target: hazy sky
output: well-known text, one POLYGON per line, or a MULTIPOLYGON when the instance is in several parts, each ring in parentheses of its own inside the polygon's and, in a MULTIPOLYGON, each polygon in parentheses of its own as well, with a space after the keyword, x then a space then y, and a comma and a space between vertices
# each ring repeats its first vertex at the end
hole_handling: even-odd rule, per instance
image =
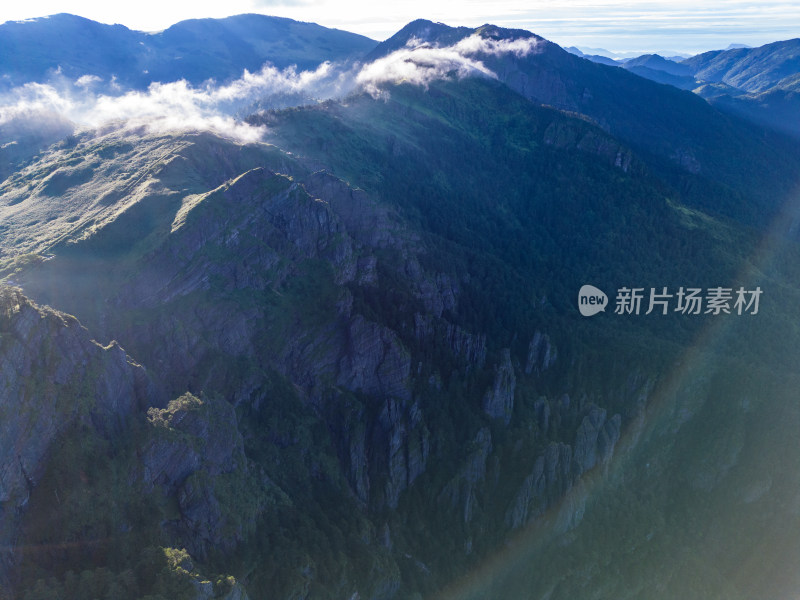
POLYGON ((137 0, 133 2, 101 2, 85 0, 29 0, 25 2, 3 2, 0 6, 0 22, 68 12, 106 23, 121 23, 133 29, 152 31, 163 29, 180 20, 201 17, 222 17, 237 13, 254 12, 282 16, 348 30, 382 41, 412 19, 425 18, 453 25, 477 26, 488 22, 504 26, 528 29, 564 46, 602 47, 614 51, 674 50, 691 53, 741 43, 755 46, 773 41, 800 37, 800 12, 796 1, 765 0, 761 2, 746 2, 739 0, 671 0, 626 1, 620 0, 560 0, 557 8, 552 1, 528 0, 409 0, 388 4, 373 0, 195 0, 191 2, 172 2, 161 0, 137 0))

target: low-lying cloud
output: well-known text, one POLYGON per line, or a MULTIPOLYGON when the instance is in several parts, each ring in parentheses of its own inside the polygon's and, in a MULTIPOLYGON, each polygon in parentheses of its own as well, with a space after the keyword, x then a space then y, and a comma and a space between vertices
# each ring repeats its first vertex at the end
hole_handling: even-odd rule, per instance
POLYGON ((279 103, 285 97, 289 104, 301 104, 343 95, 353 89, 351 71, 329 63, 324 63, 315 70, 298 72, 292 68, 281 71, 267 65, 258 73, 244 72, 243 76, 229 84, 220 86, 210 82, 204 86, 194 87, 184 80, 167 83, 152 83, 146 91, 130 91, 114 94, 115 82, 104 82, 96 76, 83 76, 73 83, 60 78, 49 83, 30 83, 14 89, 0 97, 0 126, 13 121, 29 120, 35 122, 49 115, 57 115, 72 122, 76 129, 103 127, 113 123, 134 129, 143 127, 152 132, 187 130, 209 130, 244 142, 255 141, 263 135, 262 129, 245 124, 237 117, 251 107, 257 108, 265 103, 279 103), (100 86, 106 91, 96 92, 100 86))
POLYGON ((497 40, 473 34, 450 46, 441 47, 418 39, 413 38, 402 48, 361 68, 355 81, 374 97, 386 96, 386 92, 380 89, 380 84, 403 82, 426 86, 432 81, 454 75, 459 78, 479 76, 497 79, 497 75, 478 58, 485 55, 498 56, 505 54, 512 54, 519 58, 537 51, 540 41, 535 37, 497 40))
POLYGON ((352 92, 364 90, 375 97, 388 97, 384 84, 404 82, 427 87, 434 80, 450 77, 481 77, 496 78, 496 74, 481 61, 484 57, 511 54, 520 57, 535 52, 540 41, 536 38, 522 38, 503 40, 484 38, 476 34, 465 38, 453 45, 442 47, 416 39, 411 40, 407 46, 368 64, 337 64, 325 62, 313 71, 298 71, 294 68, 279 70, 266 64, 258 73, 244 72, 241 78, 223 85, 212 82, 196 87, 182 80, 168 83, 152 83, 146 91, 123 91, 115 81, 105 81, 89 73, 72 82, 60 76, 47 83, 27 83, 0 96, 0 131, 18 131, 21 124, 72 123, 75 130, 90 129, 112 126, 154 132, 190 130, 208 130, 244 142, 257 141, 263 137, 264 129, 243 122, 241 117, 260 110, 312 103, 326 99, 343 97, 352 92))
POLYGON ((496 78, 495 74, 480 61, 470 58, 457 50, 455 46, 441 48, 425 44, 413 45, 413 40, 409 45, 363 67, 356 76, 356 82, 374 97, 385 94, 380 88, 381 84, 402 82, 425 86, 429 85, 432 81, 454 75, 460 78, 471 76, 480 76, 496 78))
POLYGON ((466 56, 481 54, 499 56, 505 54, 512 54, 519 58, 538 52, 545 41, 540 38, 534 37, 507 39, 500 39, 484 38, 476 33, 457 42, 453 47, 458 52, 466 56))

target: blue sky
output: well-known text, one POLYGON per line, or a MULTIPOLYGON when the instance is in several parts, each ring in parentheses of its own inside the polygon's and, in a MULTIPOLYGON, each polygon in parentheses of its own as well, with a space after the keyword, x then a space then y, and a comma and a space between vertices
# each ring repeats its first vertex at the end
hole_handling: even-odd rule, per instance
POLYGON ((689 53, 726 47, 731 43, 743 43, 755 46, 778 40, 800 37, 800 14, 796 2, 766 0, 760 3, 737 0, 694 1, 688 0, 627 2, 622 0, 562 0, 557 4, 535 0, 409 0, 387 4, 373 0, 198 0, 191 2, 165 2, 161 0, 140 0, 122 3, 81 0, 30 0, 26 2, 3 2, 0 8, 0 21, 25 19, 61 12, 69 12, 107 23, 121 23, 131 28, 149 31, 160 30, 181 19, 201 17, 220 17, 247 12, 278 15, 348 30, 381 40, 389 36, 411 19, 424 18, 456 25, 476 26, 489 22, 504 26, 528 29, 564 46, 602 47, 614 51, 639 51, 672 50, 689 53))

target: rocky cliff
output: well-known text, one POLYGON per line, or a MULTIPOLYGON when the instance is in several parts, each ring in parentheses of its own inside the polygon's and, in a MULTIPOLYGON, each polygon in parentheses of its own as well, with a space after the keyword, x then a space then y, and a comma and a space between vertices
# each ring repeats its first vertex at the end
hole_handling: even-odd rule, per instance
MULTIPOLYGON (((312 565, 331 560, 317 554, 319 531, 332 526, 354 548, 368 548, 361 570, 342 566, 340 591, 390 599, 400 590, 399 573, 410 555, 424 587, 438 585, 425 565, 441 559, 429 542, 455 525, 464 529, 454 539, 462 561, 491 547, 488 523, 516 530, 559 499, 583 473, 611 457, 623 419, 587 401, 569 402, 583 391, 565 388, 551 374, 562 358, 549 334, 536 329, 527 343, 509 348, 458 316, 463 298, 474 303, 471 278, 457 267, 443 268, 430 238, 414 229, 398 210, 329 173, 309 170, 310 163, 264 145, 245 147, 207 135, 151 136, 135 142, 115 131, 97 138, 86 135, 70 147, 57 147, 3 187, 6 210, 20 233, 19 245, 2 247, 13 275, 33 297, 76 313, 100 339, 117 339, 147 367, 148 377, 115 345, 95 351, 140 374, 98 370, 98 407, 87 413, 100 432, 112 431, 116 419, 139 410, 133 443, 119 454, 135 452, 129 484, 158 508, 147 526, 167 544, 185 548, 193 558, 214 565, 220 553, 252 552, 260 536, 271 539, 296 567, 277 562, 259 569, 265 579, 274 571, 287 595, 320 584, 312 565), (309 524, 302 539, 286 538, 282 515, 323 495, 351 508, 351 526, 309 524), (448 514, 415 540, 403 533, 419 502, 448 514), (148 398, 150 378, 175 401, 148 398), (503 502, 488 499, 498 483, 512 492, 503 502), (64 207, 47 200, 57 185, 64 207), (499 460, 511 452, 525 469, 499 460), (45 210, 54 226, 43 227, 39 216, 45 210), (20 193, 23 182, 39 203, 20 193), (21 250, 35 256, 21 261, 21 250)), ((129 528, 140 508, 131 505, 100 528, 129 528)), ((336 518, 324 505, 313 514, 320 524, 336 518)), ((19 467, 15 487, 24 499, 25 476, 19 467)), ((56 365, 53 376, 61 382, 69 368, 56 365)), ((36 339, 35 331, 25 330, 25 339, 36 339)))
POLYGON ((131 359, 116 342, 103 347, 93 340, 86 329, 73 317, 33 303, 16 288, 1 286, 0 291, 0 537, 2 541, 2 573, 7 575, 7 568, 14 563, 14 545, 15 533, 32 491, 40 481, 50 454, 58 451, 54 444, 61 434, 79 422, 108 437, 116 435, 126 427, 131 416, 149 405, 159 403, 160 396, 144 368, 131 359))

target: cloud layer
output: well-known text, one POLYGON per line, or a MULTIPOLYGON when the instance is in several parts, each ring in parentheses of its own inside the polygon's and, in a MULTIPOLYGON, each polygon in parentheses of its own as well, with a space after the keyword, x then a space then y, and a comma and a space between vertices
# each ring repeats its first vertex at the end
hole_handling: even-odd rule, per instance
POLYGON ((375 97, 385 96, 385 92, 380 89, 380 84, 402 82, 425 86, 434 80, 452 76, 460 78, 473 76, 497 78, 496 74, 487 67, 477 57, 484 55, 512 54, 521 57, 536 51, 539 41, 535 38, 521 38, 510 40, 497 40, 484 38, 474 33, 451 46, 441 47, 413 38, 402 48, 361 68, 355 79, 356 83, 375 97))
POLYGON ((104 82, 95 76, 85 75, 73 83, 60 78, 45 84, 31 83, 16 88, 0 97, 0 126, 13 121, 35 121, 57 115, 74 123, 76 128, 95 128, 115 123, 122 127, 139 128, 143 126, 152 131, 168 131, 192 129, 210 130, 242 141, 254 141, 260 138, 262 131, 235 118, 249 108, 275 103, 306 103, 316 98, 328 98, 342 95, 353 89, 351 73, 327 62, 313 71, 298 72, 292 68, 281 71, 267 65, 258 73, 244 72, 243 76, 228 85, 220 86, 210 83, 203 87, 193 87, 185 81, 151 84, 146 92, 133 91, 113 93, 115 82, 104 82), (101 84, 104 92, 95 91, 101 84))
POLYGON ((306 104, 325 99, 342 97, 354 91, 364 90, 376 97, 386 97, 383 84, 403 82, 425 86, 434 80, 449 77, 497 77, 480 59, 492 55, 510 54, 519 57, 536 52, 539 41, 535 38, 521 38, 510 40, 494 40, 472 35, 451 46, 440 47, 413 38, 405 47, 371 63, 351 65, 324 63, 312 71, 280 70, 268 65, 256 73, 244 72, 242 77, 226 85, 217 85, 212 82, 200 87, 193 87, 185 81, 151 84, 146 91, 122 91, 115 81, 104 81, 93 75, 85 75, 73 82, 59 76, 48 83, 31 83, 15 88, 0 97, 0 126, 27 124, 71 121, 76 129, 96 128, 112 126, 153 131, 208 130, 245 142, 257 141, 264 133, 263 129, 246 124, 239 117, 267 108, 306 104))

